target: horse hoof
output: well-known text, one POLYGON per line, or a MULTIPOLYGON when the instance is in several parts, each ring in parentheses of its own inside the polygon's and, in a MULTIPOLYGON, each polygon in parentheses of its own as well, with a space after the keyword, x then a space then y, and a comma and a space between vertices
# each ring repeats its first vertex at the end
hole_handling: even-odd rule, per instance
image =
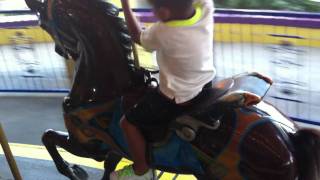
POLYGON ((74 176, 70 178, 73 180, 88 180, 89 175, 87 173, 84 169, 77 165, 74 165, 71 167, 72 171, 72 176, 74 176))
POLYGON ((66 167, 62 168, 61 167, 59 168, 58 169, 59 172, 67 177, 71 180, 88 180, 89 175, 88 175, 84 169, 77 165, 74 165, 72 166, 66 163, 66 167))

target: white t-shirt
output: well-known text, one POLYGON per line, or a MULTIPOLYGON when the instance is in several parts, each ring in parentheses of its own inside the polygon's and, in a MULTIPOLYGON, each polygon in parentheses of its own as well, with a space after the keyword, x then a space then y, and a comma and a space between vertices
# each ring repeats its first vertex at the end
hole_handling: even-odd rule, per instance
POLYGON ((159 67, 160 73, 159 78, 160 82, 159 86, 162 93, 168 97, 175 100, 176 103, 184 103, 196 97, 202 90, 203 86, 209 82, 214 78, 216 73, 213 61, 213 25, 214 27, 213 16, 214 6, 212 0, 196 0, 194 4, 196 11, 194 16, 187 20, 182 20, 166 22, 158 22, 146 30, 143 31, 141 35, 141 43, 144 48, 149 51, 156 51, 157 62, 159 67))

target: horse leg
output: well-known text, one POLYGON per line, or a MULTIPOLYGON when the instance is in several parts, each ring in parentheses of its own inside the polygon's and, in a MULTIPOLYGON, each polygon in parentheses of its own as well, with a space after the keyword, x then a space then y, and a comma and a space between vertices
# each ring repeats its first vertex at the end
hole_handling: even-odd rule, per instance
POLYGON ((63 132, 59 132, 51 130, 47 130, 43 135, 42 137, 42 141, 52 158, 55 164, 58 171, 62 174, 68 177, 72 180, 81 180, 88 179, 88 175, 85 170, 76 165, 72 166, 66 161, 62 158, 57 149, 57 145, 58 146, 77 156, 90 158, 90 155, 81 147, 79 143, 78 143, 70 137, 68 133, 63 132))
POLYGON ((102 179, 103 180, 109 180, 110 173, 114 171, 116 168, 119 162, 121 161, 122 157, 120 155, 113 153, 109 153, 109 154, 106 159, 104 163, 104 169, 105 167, 104 175, 102 179))

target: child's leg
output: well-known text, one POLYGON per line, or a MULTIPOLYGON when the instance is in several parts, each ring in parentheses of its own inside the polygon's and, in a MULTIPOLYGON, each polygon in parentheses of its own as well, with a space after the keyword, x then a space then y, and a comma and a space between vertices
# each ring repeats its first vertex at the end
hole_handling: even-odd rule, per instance
POLYGON ((134 170, 137 175, 142 175, 146 173, 149 169, 149 167, 146 160, 146 143, 144 138, 142 134, 137 127, 128 122, 124 115, 121 121, 121 127, 123 131, 128 144, 130 153, 133 159, 134 164, 133 165, 134 170))
POLYGON ((146 96, 134 106, 126 112, 124 116, 121 121, 121 127, 122 129, 129 147, 129 151, 131 155, 134 162, 133 166, 129 166, 122 169, 118 171, 111 173, 110 178, 112 180, 123 180, 142 179, 146 179, 150 180, 156 178, 152 170, 150 169, 146 159, 146 141, 140 130, 141 127, 147 131, 151 131, 150 138, 157 132, 153 132, 154 129, 159 129, 159 127, 164 127, 168 125, 170 120, 172 111, 175 110, 175 104, 172 106, 172 102, 161 96, 156 90, 145 95, 146 96))

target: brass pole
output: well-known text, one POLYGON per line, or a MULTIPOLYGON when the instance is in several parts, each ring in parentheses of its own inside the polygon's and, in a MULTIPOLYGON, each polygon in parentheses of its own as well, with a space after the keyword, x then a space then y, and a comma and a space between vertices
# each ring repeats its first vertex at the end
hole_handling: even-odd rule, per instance
MULTIPOLYGON (((140 67, 140 62, 138 54, 138 52, 136 44, 132 41, 132 47, 133 53, 134 63, 135 67, 139 69, 140 67)), ((123 10, 122 4, 121 2, 121 7, 123 10)), ((125 21, 125 18, 124 19, 125 21)))
POLYGON ((8 163, 10 167, 10 169, 15 180, 22 180, 22 178, 20 174, 19 170, 12 153, 3 129, 1 123, 0 124, 0 142, 6 158, 8 163))
POLYGON ((69 81, 70 86, 72 86, 72 85, 74 79, 75 65, 74 59, 73 61, 72 57, 67 58, 69 59, 65 59, 65 63, 67 70, 69 81))
POLYGON ((132 44, 133 54, 135 67, 139 69, 140 67, 140 61, 138 53, 137 47, 133 41, 132 44))

